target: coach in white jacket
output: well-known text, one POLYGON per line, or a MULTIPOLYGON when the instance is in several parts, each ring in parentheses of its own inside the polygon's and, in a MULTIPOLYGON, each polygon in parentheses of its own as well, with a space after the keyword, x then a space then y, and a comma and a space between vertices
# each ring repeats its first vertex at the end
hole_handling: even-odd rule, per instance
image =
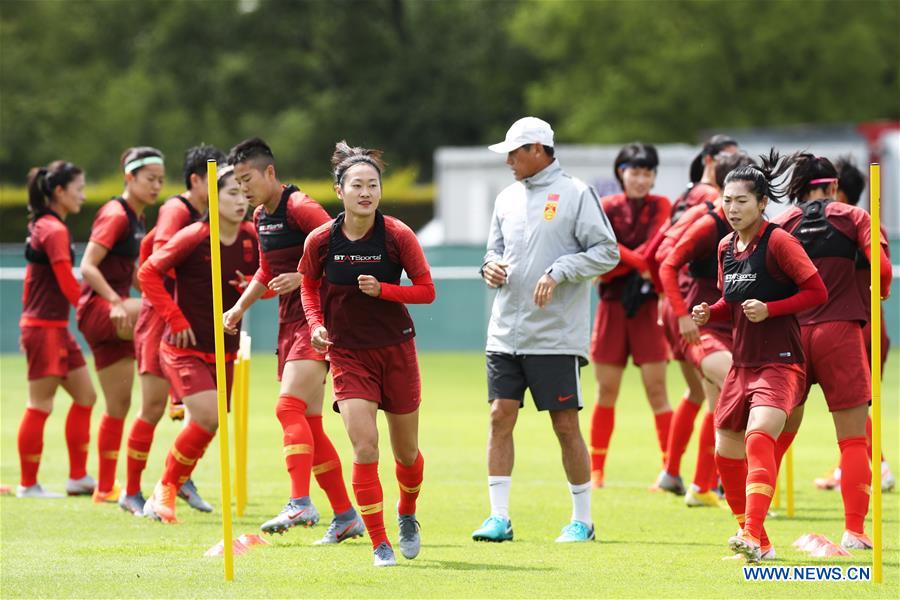
POLYGON ((514 454, 513 433, 519 410, 523 405, 525 389, 529 389, 539 411, 548 411, 560 445, 573 503, 573 517, 556 541, 565 542, 591 541, 595 536, 590 510, 590 464, 587 448, 579 428, 578 411, 582 406, 579 371, 587 363, 590 328, 590 280, 614 268, 620 260, 615 236, 594 191, 583 182, 566 174, 554 158, 553 132, 548 122, 528 116, 513 123, 503 142, 490 146, 491 151, 506 155, 516 181, 496 197, 487 250, 481 272, 488 287, 497 288, 486 343, 489 402, 491 406, 491 423, 488 450, 489 491, 492 514, 472 536, 477 541, 508 541, 514 538, 508 508, 514 454))

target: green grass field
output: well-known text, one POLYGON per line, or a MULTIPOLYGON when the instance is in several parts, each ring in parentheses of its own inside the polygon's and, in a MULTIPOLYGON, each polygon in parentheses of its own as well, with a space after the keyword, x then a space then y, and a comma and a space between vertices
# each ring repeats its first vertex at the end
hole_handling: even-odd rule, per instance
MULTIPOLYGON (((325 496, 313 485, 313 500, 323 513, 324 523, 312 530, 293 530, 235 560, 235 582, 223 582, 222 559, 203 557, 203 552, 221 538, 220 513, 198 514, 179 501, 179 525, 166 526, 128 515, 113 505, 95 506, 86 497, 52 501, 26 501, 7 496, 1 499, 0 592, 1 597, 810 597, 898 598, 898 493, 884 495, 885 584, 744 582, 739 561, 721 561, 735 526, 728 510, 685 507, 679 497, 647 491, 660 467, 651 417, 634 368, 627 370, 607 470, 607 488, 593 492, 593 513, 599 541, 582 545, 557 545, 552 541, 570 517, 570 501, 549 420, 528 405, 516 428, 517 464, 513 479, 511 505, 516 541, 499 545, 472 543, 470 534, 488 514, 485 457, 487 419, 483 357, 478 354, 425 354, 421 358, 424 386, 420 439, 427 470, 418 506, 424 544, 420 556, 393 569, 372 569, 369 541, 357 539, 334 547, 312 547, 330 516, 325 496)), ((811 480, 833 466, 838 454, 831 422, 818 391, 809 402, 806 419, 795 445, 797 515, 769 519, 766 526, 778 551, 777 565, 869 565, 872 554, 856 550, 850 559, 814 559, 792 549, 791 542, 804 533, 817 532, 839 542, 843 521, 840 494, 814 490, 811 480)), ((247 514, 235 521, 235 534, 257 531, 260 523, 278 512, 288 495, 288 480, 282 461, 280 429, 273 412, 277 394, 272 357, 255 356, 251 384, 250 449, 250 496, 247 514)), ((14 486, 18 480, 16 433, 26 394, 23 358, 13 355, 0 356, 2 383, 2 483, 14 486)), ((40 481, 51 490, 62 491, 68 471, 62 430, 68 401, 60 395, 56 413, 48 420, 40 481)), ((884 424, 886 452, 896 472, 898 468, 898 376, 900 357, 895 353, 886 370, 884 424)), ((220 506, 218 450, 214 443, 193 476, 205 498, 220 506)), ((149 494, 178 425, 166 420, 158 429, 143 489, 149 494)), ((328 413, 325 424, 343 459, 345 477, 349 483, 350 447, 337 414, 328 413)), ((386 507, 395 505, 398 495, 384 429, 381 468, 386 507)), ((674 368, 670 370, 669 389, 673 405, 679 399, 682 385, 674 368)), ((583 370, 585 398, 592 398, 595 387, 591 369, 583 370)), ((692 474, 696 448, 692 442, 684 461, 686 479, 692 474)), ((396 521, 387 514, 388 531, 396 544, 396 521)), ((586 434, 590 410, 580 416, 586 434)), ((94 438, 89 469, 95 474, 94 438)), ((124 481, 124 450, 118 473, 124 481)))

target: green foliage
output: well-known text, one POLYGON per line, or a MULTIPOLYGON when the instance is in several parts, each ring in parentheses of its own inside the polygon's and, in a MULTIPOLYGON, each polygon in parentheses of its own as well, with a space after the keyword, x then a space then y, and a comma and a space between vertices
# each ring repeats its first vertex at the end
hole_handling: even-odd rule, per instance
MULTIPOLYGON (((529 400, 516 425, 516 464, 510 498, 516 541, 502 544, 475 543, 468 536, 489 513, 485 469, 485 448, 488 419, 482 354, 423 353, 421 358, 423 391, 420 435, 426 470, 416 516, 421 523, 422 549, 419 557, 388 570, 373 569, 368 539, 350 540, 336 547, 312 546, 324 532, 331 513, 326 497, 313 480, 310 495, 324 518, 314 529, 294 529, 235 559, 235 581, 223 582, 222 559, 203 558, 202 553, 222 538, 218 440, 214 440, 192 475, 200 491, 216 508, 212 514, 198 513, 177 501, 179 524, 168 526, 127 515, 114 505, 94 506, 87 497, 35 502, 2 497, 2 541, 0 547, 2 597, 157 598, 604 598, 896 598, 898 594, 898 494, 884 495, 884 583, 846 582, 743 582, 740 561, 721 560, 736 526, 728 510, 685 507, 681 498, 646 490, 659 470, 659 453, 637 368, 626 368, 607 468, 606 488, 592 492, 597 543, 556 545, 553 540, 570 517, 571 506, 555 437, 546 414, 536 414, 529 400)), ((796 518, 769 517, 765 524, 779 555, 775 565, 871 565, 871 552, 853 551, 851 558, 812 558, 789 545, 799 535, 813 531, 838 539, 844 525, 840 493, 814 490, 811 480, 833 465, 838 455, 832 423, 817 387, 809 399, 805 421, 795 444, 796 518)), ((252 361, 249 428, 249 503, 245 515, 235 519, 234 535, 253 532, 282 507, 290 491, 283 461, 281 430, 273 410, 278 394, 273 353, 259 347, 252 361)), ((27 391, 23 356, 0 356, 1 481, 14 485, 18 476, 16 433, 27 391)), ((39 481, 50 490, 61 491, 68 473, 63 429, 69 399, 61 392, 46 427, 39 481)), ((379 416, 382 483, 387 534, 397 544, 395 509, 398 493, 385 419, 379 416)), ((147 494, 161 473, 166 453, 182 426, 164 419, 157 428, 142 484, 147 494)), ((349 492, 352 451, 339 416, 326 408, 323 423, 341 458, 349 492)), ((896 467, 897 402, 885 402, 885 452, 896 467)), ((884 398, 897 397, 899 364, 896 354, 886 370, 884 398)), ((669 398, 679 398, 683 387, 676 365, 669 369, 669 398)), ((696 446, 692 443, 683 460, 683 474, 692 475, 696 446)), ((584 370, 585 398, 593 398, 595 382, 584 370)), ((590 410, 580 412, 582 431, 588 431, 590 410)), ((95 475, 95 445, 92 440, 89 471, 95 475)), ((120 452, 119 474, 124 474, 125 451, 120 452)), ((94 408, 94 428, 103 409, 94 408)))

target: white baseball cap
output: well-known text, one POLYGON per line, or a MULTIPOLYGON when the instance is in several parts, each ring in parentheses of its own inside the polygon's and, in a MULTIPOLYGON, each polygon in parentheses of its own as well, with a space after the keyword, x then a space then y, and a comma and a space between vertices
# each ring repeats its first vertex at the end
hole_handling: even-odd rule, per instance
POLYGON ((549 123, 541 119, 529 116, 517 120, 508 130, 504 141, 488 147, 491 151, 501 154, 506 154, 527 144, 538 143, 550 147, 554 147, 554 133, 549 123))

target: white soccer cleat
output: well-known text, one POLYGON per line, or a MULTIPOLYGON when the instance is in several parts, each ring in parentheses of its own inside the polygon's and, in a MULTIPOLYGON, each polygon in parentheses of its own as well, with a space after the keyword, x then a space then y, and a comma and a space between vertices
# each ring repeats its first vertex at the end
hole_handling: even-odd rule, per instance
POLYGON ((41 485, 37 483, 31 486, 17 486, 16 495, 19 498, 55 499, 63 498, 64 496, 61 494, 45 490, 41 485))

